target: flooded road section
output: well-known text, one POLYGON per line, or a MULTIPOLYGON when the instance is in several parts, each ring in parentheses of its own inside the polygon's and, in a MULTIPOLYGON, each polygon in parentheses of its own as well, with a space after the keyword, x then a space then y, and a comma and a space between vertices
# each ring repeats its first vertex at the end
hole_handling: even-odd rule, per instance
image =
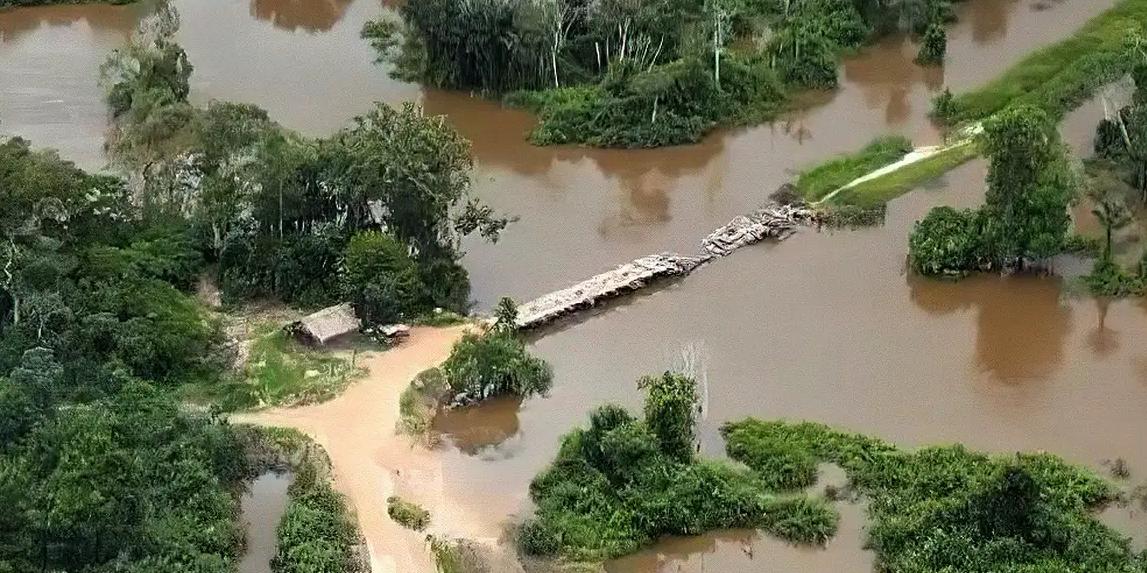
MULTIPOLYGON (((686 345, 702 349, 706 366, 706 414, 701 426, 704 455, 721 455, 720 423, 746 416, 814 420, 880 436, 906 446, 954 442, 989 451, 1047 450, 1098 469, 1106 458, 1125 457, 1137 482, 1147 478, 1147 349, 1147 308, 1139 301, 1104 302, 1069 296, 1057 279, 978 277, 957 283, 927 281, 905 274, 906 239, 913 223, 935 205, 975 206, 982 200, 985 165, 976 161, 891 204, 885 227, 847 232, 800 232, 782 245, 747 248, 691 277, 551 331, 533 346, 555 369, 555 384, 549 399, 498 402, 438 419, 445 441, 434 459, 384 443, 391 424, 374 403, 355 395, 304 411, 276 412, 272 420, 313 431, 337 463, 352 469, 339 488, 369 503, 358 509, 368 535, 382 542, 405 539, 381 513, 386 494, 425 481, 432 491, 410 493, 459 519, 434 514, 455 533, 490 536, 489 525, 528 512, 527 483, 555 455, 560 435, 585 422, 588 410, 607 401, 639 408, 638 376, 666 369, 686 345), (416 471, 392 475, 412 455, 416 471)), ((527 299, 651 252, 694 249, 703 235, 735 215, 752 210, 796 170, 890 132, 909 135, 920 145, 940 139, 926 117, 930 98, 946 85, 954 91, 985 83, 1032 50, 1064 37, 1115 0, 970 0, 960 5, 961 21, 949 32, 949 66, 928 71, 911 64, 916 49, 903 39, 885 41, 843 64, 841 90, 809 98, 810 108, 768 125, 716 134, 698 145, 652 151, 614 151, 530 147, 522 138, 532 124, 529 115, 460 94, 427 91, 388 79, 358 35, 362 23, 386 9, 378 0, 177 0, 184 17, 181 38, 195 67, 192 96, 200 102, 217 97, 258 103, 289 127, 313 134, 329 133, 377 101, 420 100, 430 113, 443 113, 475 144, 475 190, 495 207, 522 216, 496 246, 472 244, 466 260, 481 307, 504 295, 527 299)), ((133 11, 92 7, 0 13, 0 131, 27 136, 89 166, 99 165, 104 116, 93 69, 74 58, 96 63, 134 27, 133 11)), ((872 555, 861 550, 863 515, 855 506, 842 506, 842 531, 824 550, 802 549, 735 531, 675 541, 609 565, 611 573, 788 571, 871 572, 872 555)), ((1070 119, 1068 138, 1083 149, 1102 111, 1093 107, 1070 119)), ((403 544, 393 549, 399 568, 425 559, 403 544)), ((1128 529, 1147 530, 1141 513, 1112 519, 1128 529)), ((389 379, 384 400, 396 399, 398 382, 389 379)), ((380 375, 393 377, 395 368, 379 363, 380 375)), ((350 392, 379 392, 365 383, 350 392)))

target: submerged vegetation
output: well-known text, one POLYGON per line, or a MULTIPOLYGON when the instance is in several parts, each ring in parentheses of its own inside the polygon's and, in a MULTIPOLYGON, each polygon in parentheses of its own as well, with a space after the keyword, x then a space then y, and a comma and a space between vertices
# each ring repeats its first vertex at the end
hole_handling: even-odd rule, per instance
POLYGON ((579 143, 604 147, 651 147, 693 142, 715 127, 764 121, 786 106, 789 92, 836 87, 838 57, 877 36, 895 29, 926 35, 928 51, 922 57, 934 62, 943 51, 942 25, 953 17, 949 0, 823 0, 742 2, 733 0, 662 0, 585 2, 578 0, 435 0, 402 5, 400 21, 385 19, 370 23, 362 30, 384 59, 394 63, 397 76, 438 87, 509 96, 506 101, 537 111, 540 123, 530 137, 537 144, 579 143))
POLYGON ((796 494, 773 494, 757 474, 723 462, 696 458, 695 425, 700 400, 694 380, 679 374, 669 373, 641 380, 647 394, 643 420, 616 405, 601 406, 591 413, 589 426, 565 435, 555 461, 534 479, 529 490, 536 507, 535 516, 521 525, 517 543, 526 554, 559 557, 574 561, 599 561, 631 553, 667 534, 695 535, 716 529, 737 528, 760 528, 786 540, 802 543, 822 543, 835 533, 839 516, 824 500, 796 494))
POLYGON ((430 515, 428 511, 415 503, 404 500, 397 496, 392 496, 387 499, 387 513, 390 518, 404 527, 417 531, 422 531, 430 524, 430 515))
POLYGON ((869 525, 866 546, 877 554, 876 570, 900 573, 956 571, 971 573, 1045 571, 1143 571, 1147 566, 1147 555, 1134 554, 1127 539, 1097 520, 1096 511, 1117 500, 1118 490, 1093 473, 1044 453, 994 457, 972 452, 960 446, 932 447, 909 452, 869 437, 836 431, 820 424, 771 422, 750 419, 723 426, 729 455, 780 484, 798 488, 813 482, 817 463, 834 463, 846 471, 850 487, 868 502, 869 525))

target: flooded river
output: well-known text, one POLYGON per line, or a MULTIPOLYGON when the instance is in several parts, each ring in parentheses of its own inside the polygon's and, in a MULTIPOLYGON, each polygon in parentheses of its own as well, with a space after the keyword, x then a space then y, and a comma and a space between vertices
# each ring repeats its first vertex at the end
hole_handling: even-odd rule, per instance
MULTIPOLYGON (((1057 279, 980 277, 953 284, 923 280, 905 274, 906 237, 913 223, 935 205, 975 206, 982 200, 985 164, 975 161, 890 205, 886 226, 835 233, 802 232, 781 245, 746 248, 686 279, 547 333, 533 347, 555 367, 555 386, 549 399, 499 402, 439 420, 446 465, 441 494, 464 510, 503 519, 527 510, 526 484, 555 453, 559 437, 604 401, 640 406, 636 377, 667 368, 686 345, 701 349, 706 359, 707 405, 701 431, 706 455, 721 455, 720 423, 748 415, 814 420, 884 437, 906 446, 957 441, 989 451, 1048 450, 1096 468, 1108 458, 1125 457, 1137 482, 1147 477, 1147 348, 1147 309, 1141 301, 1102 302, 1070 296, 1057 279)), ((1032 50, 1064 37, 1115 0, 970 0, 959 7, 960 21, 950 30, 949 65, 926 71, 911 63, 916 49, 903 39, 889 39, 844 63, 839 91, 809 98, 807 109, 766 126, 718 133, 698 145, 644 152, 531 147, 523 141, 532 119, 523 113, 460 94, 425 90, 389 79, 357 32, 363 23, 387 8, 377 0, 177 0, 183 19, 181 39, 194 65, 193 96, 199 103, 214 98, 256 102, 287 126, 316 136, 335 130, 376 101, 419 100, 429 112, 445 114, 474 143, 476 192, 495 207, 522 216, 497 245, 471 244, 466 261, 480 308, 503 296, 527 299, 653 251, 695 249, 701 237, 736 214, 750 211, 799 168, 860 147, 878 134, 903 133, 923 145, 942 138, 926 118, 930 99, 946 86, 956 91, 985 83, 1032 50)), ((142 9, 89 6, 0 12, 0 132, 22 134, 91 168, 100 166, 104 116, 94 66, 128 35, 142 9)), ((846 507, 840 535, 824 550, 799 549, 737 531, 675 541, 610 565, 611 572, 694 571, 871 571, 871 555, 860 549, 864 519, 859 509, 846 507)), ((1065 137, 1084 150, 1102 107, 1089 106, 1064 123, 1065 137)), ((1118 519, 1126 529, 1147 530, 1141 515, 1118 519)))

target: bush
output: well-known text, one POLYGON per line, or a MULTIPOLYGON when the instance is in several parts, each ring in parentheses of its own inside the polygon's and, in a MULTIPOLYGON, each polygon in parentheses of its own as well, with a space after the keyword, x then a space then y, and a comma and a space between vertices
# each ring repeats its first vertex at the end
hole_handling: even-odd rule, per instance
POLYGON ((665 535, 697 535, 711 530, 734 528, 760 528, 796 543, 822 543, 834 534, 839 516, 828 504, 799 497, 774 497, 760 474, 719 461, 696 460, 691 446, 695 432, 693 416, 699 399, 693 381, 678 374, 668 374, 642 380, 642 387, 649 389, 645 408, 646 418, 640 421, 620 406, 606 405, 591 412, 589 426, 565 435, 555 461, 532 481, 529 492, 536 506, 535 516, 521 525, 517 538, 519 548, 526 554, 559 556, 574 561, 598 561, 629 554, 665 535))
POLYGON ((1143 294, 1147 288, 1143 275, 1134 274, 1126 270, 1116 262, 1108 258, 1100 258, 1095 264, 1091 273, 1083 277, 1083 282, 1091 293, 1096 296, 1117 297, 1138 296, 1143 294))
POLYGON ((484 334, 467 333, 457 342, 441 368, 450 390, 451 401, 455 403, 470 403, 504 395, 523 397, 547 393, 552 383, 552 371, 545 361, 530 355, 524 343, 511 332, 495 331, 484 334))
POLYGON ((429 512, 416 504, 403 500, 397 496, 390 496, 387 500, 387 511, 388 515, 392 520, 409 529, 420 531, 424 530, 430 523, 430 516, 429 512))
POLYGON ((934 23, 927 28, 922 40, 919 52, 916 58, 916 62, 923 65, 939 65, 943 63, 945 57, 947 46, 947 38, 945 29, 940 23, 934 23))
POLYGON ((404 318, 428 310, 427 293, 416 264, 407 253, 407 248, 393 237, 374 231, 364 231, 353 236, 346 247, 344 262, 343 290, 354 306, 356 314, 367 327, 398 322, 404 318))
POLYGON ((985 247, 980 212, 972 210, 958 210, 945 206, 932 209, 924 219, 916 223, 909 239, 909 254, 912 266, 916 271, 926 275, 959 275, 979 267, 981 255, 985 247))
POLYGON ((289 502, 285 513, 278 527, 278 551, 271 564, 273 573, 325 573, 333 571, 353 573, 361 570, 361 565, 355 551, 359 538, 356 527, 350 516, 345 499, 332 488, 329 480, 312 461, 304 461, 297 471, 294 481, 288 489, 289 502))

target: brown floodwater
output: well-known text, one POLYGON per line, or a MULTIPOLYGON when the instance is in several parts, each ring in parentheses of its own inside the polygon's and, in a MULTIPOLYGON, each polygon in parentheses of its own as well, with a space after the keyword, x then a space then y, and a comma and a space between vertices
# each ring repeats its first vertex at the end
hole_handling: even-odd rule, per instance
POLYGON ((246 531, 246 539, 245 550, 238 567, 239 573, 271 573, 271 561, 277 553, 277 528, 289 501, 287 492, 292 480, 292 474, 284 472, 268 472, 252 480, 241 500, 241 518, 246 531))
MULTIPOLYGON (((584 421, 588 410, 607 401, 639 407, 638 376, 668 368, 687 345, 705 356, 706 412, 700 428, 705 455, 721 456, 720 423, 747 415, 814 420, 884 437, 905 446, 957 442, 988 451, 1048 450, 1098 469, 1104 459, 1125 458, 1139 482, 1147 475, 1147 352, 1139 342, 1147 335, 1146 307, 1139 301, 1104 302, 1071 295, 1059 278, 982 276, 955 283, 922 280, 905 272, 906 237, 913 223, 935 205, 975 206, 982 200, 985 165, 975 161, 892 203, 884 227, 854 231, 800 233, 784 243, 745 249, 691 276, 549 331, 532 345, 555 369, 555 385, 548 399, 504 401, 443 416, 444 495, 461 510, 505 520, 528 510, 527 482, 554 456, 561 435, 584 421)), ((695 249, 701 237, 733 216, 753 209, 797 170, 836 154, 855 150, 879 134, 902 133, 925 145, 942 138, 926 117, 930 99, 946 86, 957 91, 983 84, 1031 51, 1064 37, 1115 0, 970 0, 959 7, 961 21, 950 30, 949 63, 942 69, 923 70, 911 63, 916 49, 902 37, 884 41, 843 63, 840 90, 806 97, 807 108, 767 125, 716 133, 697 145, 657 150, 598 150, 531 147, 523 140, 533 121, 527 114, 463 94, 428 90, 389 79, 357 32, 364 22, 387 9, 380 0, 176 0, 184 24, 179 36, 195 66, 192 98, 256 102, 287 126, 315 136, 332 132, 377 101, 419 101, 429 112, 443 114, 474 143, 476 192, 495 207, 522 217, 496 246, 469 242, 466 263, 480 308, 505 295, 528 299, 649 252, 695 249)), ((0 12, 0 132, 24 135, 89 167, 102 165, 101 142, 106 120, 94 69, 106 53, 122 43, 144 9, 87 6, 0 12)), ((609 566, 612 572, 691 571, 871 571, 872 555, 861 550, 863 515, 855 506, 842 506, 842 533, 824 549, 797 548, 739 531, 671 541, 609 566)), ((1065 138, 1077 149, 1086 149, 1103 107, 1093 103, 1064 121, 1065 138)), ((1126 530, 1147 531, 1142 512, 1110 518, 1126 530)))

